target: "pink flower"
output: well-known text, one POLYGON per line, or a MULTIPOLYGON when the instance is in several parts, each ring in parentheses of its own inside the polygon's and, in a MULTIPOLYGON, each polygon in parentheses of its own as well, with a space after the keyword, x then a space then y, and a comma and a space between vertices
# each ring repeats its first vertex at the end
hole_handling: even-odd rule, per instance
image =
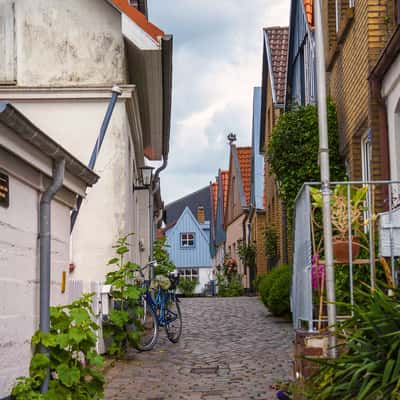
POLYGON ((312 257, 312 288, 315 289, 320 289, 325 278, 325 268, 324 264, 320 264, 319 261, 319 255, 318 253, 312 257))

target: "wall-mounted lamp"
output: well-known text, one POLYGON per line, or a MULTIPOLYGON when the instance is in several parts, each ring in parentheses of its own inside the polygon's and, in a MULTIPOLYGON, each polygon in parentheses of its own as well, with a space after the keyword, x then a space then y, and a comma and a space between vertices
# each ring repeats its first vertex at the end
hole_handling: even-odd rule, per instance
POLYGON ((139 168, 139 180, 138 178, 139 185, 134 185, 134 190, 148 190, 151 188, 153 177, 152 171, 154 170, 154 167, 148 166, 144 166, 139 168))

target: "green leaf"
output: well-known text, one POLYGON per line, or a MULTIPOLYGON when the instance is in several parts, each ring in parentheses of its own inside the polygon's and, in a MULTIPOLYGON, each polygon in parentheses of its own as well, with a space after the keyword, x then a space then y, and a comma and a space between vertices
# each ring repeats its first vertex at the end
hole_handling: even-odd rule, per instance
POLYGON ((117 264, 120 260, 121 259, 114 257, 116 258, 113 258, 108 261, 108 265, 110 265, 117 264))
POLYGON ((129 252, 129 248, 126 246, 122 246, 118 248, 117 248, 116 252, 121 255, 125 254, 125 253, 129 252))
POLYGON ((65 386, 70 387, 71 387, 79 382, 80 378, 80 371, 79 369, 75 367, 71 367, 65 364, 61 364, 56 370, 58 374, 60 380, 65 386))
POLYGON ((79 309, 75 309, 71 310, 70 315, 73 321, 75 321, 77 325, 79 325, 85 322, 91 321, 90 320, 90 316, 87 310, 81 308, 79 309))
POLYGON ((72 327, 69 332, 68 335, 69 339, 73 341, 77 344, 78 344, 87 338, 87 333, 83 330, 78 327, 72 327))
POLYGON ((120 328, 124 328, 124 327, 129 321, 129 316, 128 312, 121 310, 112 310, 109 315, 109 320, 113 323, 120 328))

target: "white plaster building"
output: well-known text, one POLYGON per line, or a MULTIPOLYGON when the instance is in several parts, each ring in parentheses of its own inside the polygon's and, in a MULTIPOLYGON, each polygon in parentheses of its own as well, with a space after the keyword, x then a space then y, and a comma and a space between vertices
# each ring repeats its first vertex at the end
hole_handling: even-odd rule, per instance
POLYGON ((52 180, 54 161, 61 158, 66 159, 66 167, 63 185, 51 204, 51 305, 68 303, 68 293, 63 290, 62 281, 68 270, 70 238, 70 212, 75 206, 77 195, 85 196, 86 187, 95 184, 98 178, 95 174, 46 135, 30 123, 30 121, 9 104, 0 102, 0 291, 1 295, 0 306, 0 399, 8 396, 17 376, 27 375, 31 354, 30 338, 38 328, 39 310, 39 218, 39 205, 41 196, 52 180))
POLYGON ((134 192, 133 188, 137 181, 139 168, 145 164, 145 159, 166 161, 168 156, 171 101, 172 37, 167 35, 148 21, 146 1, 139 1, 136 8, 127 0, 34 0, 0 0, 0 53, 5 55, 0 67, 0 99, 10 101, 38 126, 86 165, 93 151, 111 95, 111 86, 118 85, 122 92, 118 99, 94 170, 101 178, 98 184, 90 190, 82 205, 72 236, 70 260, 76 267, 69 279, 83 281, 84 290, 88 290, 90 281, 102 281, 109 268, 106 264, 113 254, 112 244, 122 235, 134 232, 130 257, 134 261, 145 265, 149 256, 149 195, 147 191, 134 192))

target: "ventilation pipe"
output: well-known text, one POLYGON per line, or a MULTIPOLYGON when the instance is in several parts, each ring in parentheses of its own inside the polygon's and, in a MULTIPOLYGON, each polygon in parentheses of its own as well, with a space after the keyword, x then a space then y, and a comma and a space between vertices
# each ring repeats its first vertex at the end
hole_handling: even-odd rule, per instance
MULTIPOLYGON (((40 330, 44 333, 50 332, 50 299, 51 277, 51 202, 56 194, 62 186, 64 178, 65 168, 65 159, 55 160, 53 171, 53 179, 51 184, 43 194, 40 203, 40 253, 40 330)), ((41 392, 47 392, 49 383, 49 370, 42 385, 41 392)), ((41 347, 41 352, 48 354, 48 348, 41 347)))

